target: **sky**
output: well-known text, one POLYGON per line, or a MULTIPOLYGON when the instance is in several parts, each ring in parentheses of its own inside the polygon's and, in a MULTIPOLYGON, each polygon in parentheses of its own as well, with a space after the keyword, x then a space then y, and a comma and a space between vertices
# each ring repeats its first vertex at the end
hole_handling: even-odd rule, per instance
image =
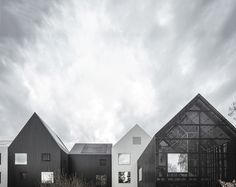
POLYGON ((196 1, 182 0, 69 0, 0 0, 0 139, 13 139, 35 111, 57 134, 69 149, 76 142, 109 142, 114 143, 122 137, 129 129, 138 124, 152 136, 163 126, 197 94, 201 94, 229 120, 236 125, 232 117, 228 117, 229 108, 236 99, 236 6, 236 0, 200 0, 196 1))

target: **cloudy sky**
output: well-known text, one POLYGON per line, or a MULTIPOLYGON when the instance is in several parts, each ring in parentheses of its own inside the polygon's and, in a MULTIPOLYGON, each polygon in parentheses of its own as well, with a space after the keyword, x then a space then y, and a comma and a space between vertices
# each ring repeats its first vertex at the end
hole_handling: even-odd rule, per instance
POLYGON ((69 148, 76 142, 110 142, 114 143, 133 125, 138 124, 144 128, 151 136, 156 132, 188 102, 199 92, 233 123, 231 118, 227 116, 229 107, 236 98, 236 0, 200 0, 196 1, 180 0, 68 0, 0 0, 0 137, 6 139, 13 139, 34 112, 38 113, 41 117, 61 138, 69 148))

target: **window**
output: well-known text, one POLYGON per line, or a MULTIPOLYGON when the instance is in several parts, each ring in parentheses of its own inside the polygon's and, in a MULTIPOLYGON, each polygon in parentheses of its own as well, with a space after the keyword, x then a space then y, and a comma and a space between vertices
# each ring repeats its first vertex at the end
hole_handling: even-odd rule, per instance
POLYGON ((51 159, 51 157, 50 153, 42 153, 41 156, 42 161, 50 161, 51 159))
POLYGON ((107 176, 105 175, 96 175, 96 186, 106 186, 107 184, 107 176))
POLYGON ((133 137, 133 144, 136 145, 141 145, 141 137, 133 137))
POLYGON ((119 180, 118 178, 119 182, 120 183, 131 183, 131 172, 129 171, 121 171, 123 172, 118 172, 118 174, 119 180))
POLYGON ((0 166, 1 164, 1 152, 0 154, 0 166))
POLYGON ((27 172, 20 172, 20 178, 23 180, 25 180, 27 176, 27 172))
POLYGON ((99 162, 100 166, 106 166, 107 162, 107 160, 105 159, 100 159, 99 162))
POLYGON ((184 173, 188 172, 188 156, 187 154, 173 153, 168 153, 168 172, 171 173, 184 173))
POLYGON ((41 183, 48 184, 54 183, 54 173, 52 172, 41 172, 41 183))
POLYGON ((139 168, 139 181, 142 181, 142 168, 139 168))
POLYGON ((130 154, 126 153, 119 153, 118 156, 118 161, 119 165, 129 165, 130 163, 130 154))
POLYGON ((15 153, 15 165, 27 165, 27 153, 15 153))

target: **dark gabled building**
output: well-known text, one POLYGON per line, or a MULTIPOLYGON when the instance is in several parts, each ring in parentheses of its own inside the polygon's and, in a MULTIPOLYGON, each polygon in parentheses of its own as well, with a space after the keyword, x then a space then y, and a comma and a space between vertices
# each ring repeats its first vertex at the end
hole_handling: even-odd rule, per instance
POLYGON ((16 137, 9 147, 8 152, 8 187, 29 187, 38 186, 42 183, 49 183, 54 182, 55 175, 60 173, 62 171, 66 173, 68 172, 68 151, 66 147, 60 139, 40 118, 35 112, 32 116, 16 137))
POLYGON ((112 144, 85 144, 77 143, 79 144, 75 144, 69 154, 69 166, 70 174, 82 178, 93 186, 111 187, 111 160, 112 148, 112 144))
POLYGON ((217 180, 220 179, 227 181, 232 181, 236 177, 236 128, 228 121, 204 98, 199 94, 191 101, 158 132, 155 135, 138 160, 138 166, 139 176, 138 187, 215 187, 220 186, 217 180))

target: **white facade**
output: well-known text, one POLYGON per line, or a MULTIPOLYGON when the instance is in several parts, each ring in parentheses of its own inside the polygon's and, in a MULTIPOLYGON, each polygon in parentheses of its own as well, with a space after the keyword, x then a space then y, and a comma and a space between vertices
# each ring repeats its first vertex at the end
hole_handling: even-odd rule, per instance
POLYGON ((1 180, 0 187, 7 187, 7 182, 8 178, 7 180, 8 168, 8 146, 10 145, 10 141, 4 141, 0 140, 0 155, 1 153, 0 160, 1 158, 0 165, 0 171, 1 175, 0 173, 1 180))
POLYGON ((113 146, 112 153, 112 187, 137 187, 137 161, 140 156, 148 144, 150 142, 151 138, 140 126, 136 125, 113 146))

